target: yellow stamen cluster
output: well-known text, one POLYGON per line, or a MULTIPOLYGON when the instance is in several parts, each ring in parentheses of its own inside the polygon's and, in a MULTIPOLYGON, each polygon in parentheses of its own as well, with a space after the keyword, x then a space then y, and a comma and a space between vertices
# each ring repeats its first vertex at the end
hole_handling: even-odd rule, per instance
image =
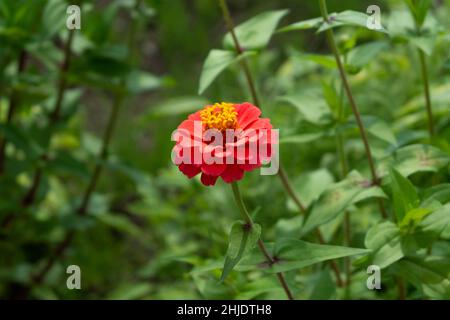
POLYGON ((200 112, 201 121, 206 127, 206 129, 216 129, 220 131, 224 131, 228 129, 237 129, 237 113, 234 107, 234 104, 228 103, 217 103, 212 106, 205 107, 205 109, 200 112))

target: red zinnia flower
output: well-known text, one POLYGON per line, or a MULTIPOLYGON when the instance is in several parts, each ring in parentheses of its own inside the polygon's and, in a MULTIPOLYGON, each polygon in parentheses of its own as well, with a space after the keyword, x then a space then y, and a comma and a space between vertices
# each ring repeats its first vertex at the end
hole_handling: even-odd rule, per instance
POLYGON ((192 178, 201 172, 201 181, 205 186, 215 185, 219 175, 227 184, 242 179, 245 171, 249 171, 261 167, 263 161, 269 161, 271 157, 271 128, 270 119, 260 118, 261 112, 259 108, 249 103, 236 104, 228 103, 209 105, 191 115, 179 125, 174 138, 176 144, 173 150, 174 161, 178 166, 180 171, 190 178, 192 178))

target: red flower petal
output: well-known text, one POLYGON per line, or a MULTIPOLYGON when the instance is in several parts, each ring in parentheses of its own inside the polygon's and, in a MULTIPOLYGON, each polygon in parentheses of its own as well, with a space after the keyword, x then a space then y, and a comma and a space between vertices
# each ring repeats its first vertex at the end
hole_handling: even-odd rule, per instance
POLYGON ((180 171, 184 174, 190 179, 197 175, 197 174, 201 172, 201 171, 200 167, 197 167, 193 165, 189 164, 180 164, 178 167, 180 171))
POLYGON ((219 175, 225 182, 230 183, 242 179, 246 171, 250 171, 261 167, 261 161, 270 160, 271 155, 269 150, 267 155, 259 155, 260 147, 264 151, 272 143, 270 138, 274 134, 270 123, 270 119, 260 119, 261 112, 259 108, 249 103, 244 103, 240 104, 234 104, 237 114, 237 123, 239 132, 233 132, 233 138, 230 142, 222 141, 203 141, 203 136, 207 126, 201 123, 201 110, 188 116, 187 120, 183 121, 178 128, 184 130, 180 135, 176 136, 176 147, 172 156, 176 163, 185 162, 179 165, 179 170, 187 176, 191 178, 201 172, 201 181, 205 186, 215 185, 219 175), (214 163, 210 164, 205 163, 218 159, 223 160, 223 164, 214 163), (190 164, 190 160, 195 160, 193 155, 197 155, 197 159, 200 163, 190 164), (227 160, 231 161, 227 165, 227 160), (194 131, 199 128, 198 132, 194 131), (239 155, 237 152, 239 148, 239 155))
POLYGON ((201 182, 206 186, 211 186, 215 185, 216 182, 218 178, 218 176, 213 176, 202 173, 201 178, 201 182))
POLYGON ((238 165, 228 165, 226 169, 222 174, 221 176, 223 180, 227 183, 229 183, 240 180, 243 178, 244 172, 238 165))
POLYGON ((250 128, 255 130, 260 129, 272 129, 272 125, 270 123, 270 119, 264 118, 260 118, 253 122, 249 125, 248 129, 250 129, 250 128))
POLYGON ((225 163, 223 164, 202 164, 201 167, 201 171, 205 174, 213 176, 219 176, 226 170, 227 166, 225 163))
POLYGON ((192 134, 190 135, 196 139, 202 140, 203 133, 202 126, 200 122, 198 122, 199 129, 197 133, 195 130, 195 127, 196 121, 190 120, 184 120, 178 127, 178 129, 182 130, 186 130, 192 134))
POLYGON ((201 121, 200 112, 202 111, 198 111, 194 113, 189 115, 188 118, 189 120, 196 121, 201 121))
POLYGON ((245 129, 252 123, 258 119, 261 114, 261 113, 260 109, 253 105, 249 103, 244 103, 242 104, 237 104, 236 103, 235 108, 238 114, 238 122, 239 128, 244 129, 245 129))

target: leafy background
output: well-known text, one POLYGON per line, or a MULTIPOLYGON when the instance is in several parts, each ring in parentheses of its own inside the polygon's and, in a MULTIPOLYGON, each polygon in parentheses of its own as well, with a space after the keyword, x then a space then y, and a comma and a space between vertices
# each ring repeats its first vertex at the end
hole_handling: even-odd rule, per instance
POLYGON ((371 4, 380 5, 385 32, 376 32, 357 26, 355 15, 334 30, 369 137, 378 169, 383 177, 381 187, 369 187, 367 181, 370 177, 358 131, 342 89, 335 63, 322 32, 316 33, 311 23, 296 25, 290 32, 276 29, 320 16, 317 1, 279 0, 275 1, 229 0, 231 13, 237 24, 256 16, 256 28, 242 38, 251 72, 255 77, 264 115, 281 131, 280 157, 298 194, 308 208, 307 216, 301 216, 275 176, 260 176, 258 172, 248 173, 240 185, 248 208, 255 209, 263 240, 287 263, 268 268, 261 267, 261 256, 248 248, 241 262, 220 282, 226 254, 234 256, 240 232, 229 233, 239 217, 229 186, 222 182, 212 188, 203 187, 198 179, 187 180, 171 162, 171 133, 186 116, 213 101, 252 101, 239 63, 231 63, 236 56, 228 39, 223 40, 226 29, 217 0, 80 1, 82 29, 73 33, 71 58, 64 71, 65 46, 70 36, 65 26, 67 2, 60 0, 4 0, 0 2, 0 137, 6 142, 3 171, 0 176, 0 298, 82 299, 280 299, 286 297, 272 272, 283 270, 296 299, 399 299, 450 299, 450 229, 449 140, 450 66, 449 1, 434 1, 425 21, 423 35, 417 35, 405 1, 329 1, 329 12, 364 11, 371 4), (418 49, 426 54, 437 133, 431 140, 428 135, 418 49), (340 257, 353 255, 349 284, 337 287, 335 275, 324 260, 335 259, 345 280, 346 261, 340 257), (67 265, 78 264, 82 271, 82 290, 66 289, 67 265), (368 290, 366 267, 374 263, 382 268, 382 290, 368 290), (111 114, 115 108, 119 112, 109 148, 99 157, 111 114), (349 170, 344 175, 336 148, 336 137, 342 137, 349 170), (390 218, 381 220, 376 198, 383 198, 390 218), (32 201, 25 201, 38 171, 42 173, 32 201), (319 245, 313 231, 319 227, 330 246, 319 245), (350 218, 351 236, 346 242, 343 224, 347 212, 350 218), (86 192, 90 198, 84 214, 79 214, 86 192), (53 114, 62 87, 60 114, 53 114), (7 120, 11 104, 16 108, 12 118, 7 120), (98 168, 103 169, 97 180, 92 177, 98 168), (97 182, 93 190, 87 189, 92 180, 97 182))

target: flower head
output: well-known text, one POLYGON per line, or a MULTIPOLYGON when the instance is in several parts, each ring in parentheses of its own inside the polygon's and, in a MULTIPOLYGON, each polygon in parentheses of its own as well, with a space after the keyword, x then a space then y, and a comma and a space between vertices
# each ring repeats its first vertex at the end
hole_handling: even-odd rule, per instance
POLYGON ((272 126, 269 119, 260 118, 261 112, 259 108, 249 103, 236 104, 232 103, 218 103, 208 106, 188 116, 188 118, 179 125, 173 137, 176 143, 172 153, 174 162, 182 173, 191 178, 201 173, 201 182, 206 186, 214 185, 220 176, 227 184, 243 178, 245 172, 261 167, 262 163, 271 160, 271 134, 272 126))

